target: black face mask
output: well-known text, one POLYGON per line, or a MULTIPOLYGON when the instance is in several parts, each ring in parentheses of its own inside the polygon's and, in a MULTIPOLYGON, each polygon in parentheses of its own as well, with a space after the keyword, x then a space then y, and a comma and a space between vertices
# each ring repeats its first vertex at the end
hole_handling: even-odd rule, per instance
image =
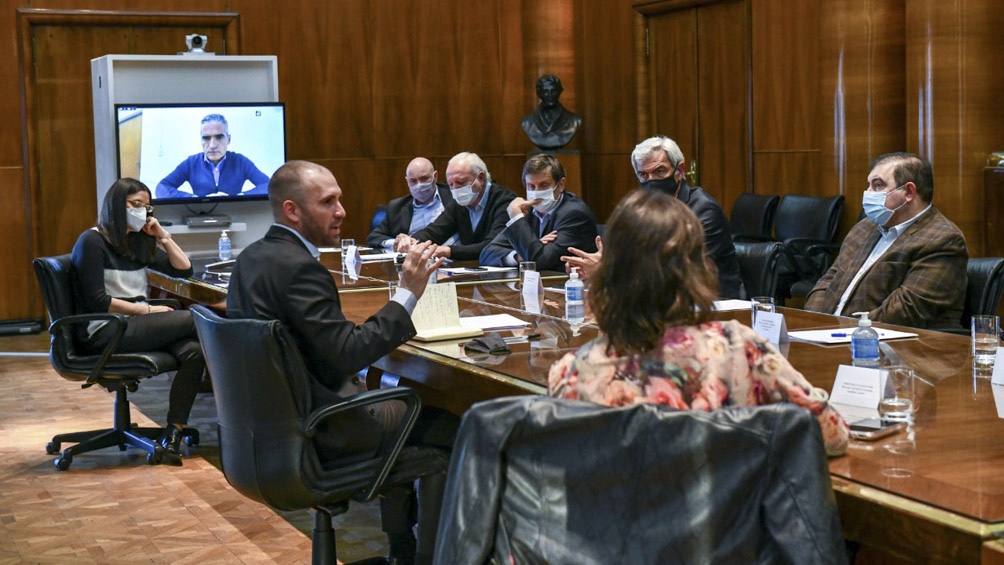
POLYGON ((657 191, 675 197, 678 190, 678 183, 674 175, 669 177, 664 179, 654 179, 640 183, 640 185, 643 190, 648 191, 657 191))

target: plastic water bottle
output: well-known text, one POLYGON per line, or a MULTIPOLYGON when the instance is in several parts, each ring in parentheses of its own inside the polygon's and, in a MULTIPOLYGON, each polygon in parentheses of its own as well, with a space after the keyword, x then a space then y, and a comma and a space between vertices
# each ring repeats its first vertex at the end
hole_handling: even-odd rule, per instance
POLYGON ((861 316, 856 330, 852 333, 851 340, 852 365, 860 367, 878 368, 880 360, 879 345, 879 337, 877 332, 871 327, 872 323, 868 317, 868 312, 857 312, 852 315, 861 316))
POLYGON ((228 235, 227 230, 223 230, 218 241, 218 256, 220 260, 230 260, 232 257, 232 250, 231 241, 228 235))
POLYGON ((565 291, 566 319, 573 324, 580 324, 584 322, 584 284, 579 278, 577 268, 572 268, 569 278, 564 287, 565 291))

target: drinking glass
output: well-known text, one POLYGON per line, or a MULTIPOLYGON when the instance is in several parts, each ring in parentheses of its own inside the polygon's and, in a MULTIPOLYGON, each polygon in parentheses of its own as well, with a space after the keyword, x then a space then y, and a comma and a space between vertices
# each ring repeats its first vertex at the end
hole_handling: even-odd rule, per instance
POLYGON ((534 261, 523 261, 519 263, 519 284, 520 288, 523 288, 524 277, 524 273, 528 271, 536 271, 536 265, 534 261))
POLYGON ((769 296, 762 296, 758 297, 753 297, 750 299, 751 305, 751 324, 755 326, 757 313, 762 312, 774 313, 775 309, 774 298, 769 296))
POLYGON ((999 340, 999 317, 995 315, 978 315, 972 317, 971 326, 972 348, 973 363, 975 367, 993 367, 999 340))
POLYGON ((900 365, 891 367, 886 371, 886 382, 879 405, 878 409, 881 419, 888 421, 912 421, 914 410, 914 386, 915 374, 912 368, 900 365))

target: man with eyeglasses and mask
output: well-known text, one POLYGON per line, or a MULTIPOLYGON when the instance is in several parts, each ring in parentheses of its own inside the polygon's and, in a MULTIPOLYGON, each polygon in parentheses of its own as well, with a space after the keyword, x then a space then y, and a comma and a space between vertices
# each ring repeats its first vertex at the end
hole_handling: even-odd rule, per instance
POLYGON ((380 222, 370 233, 367 238, 367 245, 377 248, 381 247, 391 249, 395 247, 396 239, 405 238, 424 228, 437 219, 444 209, 444 204, 450 200, 448 186, 444 183, 438 183, 438 172, 430 160, 423 157, 416 157, 407 165, 405 179, 408 185, 410 194, 390 201, 386 208, 386 213, 380 222))
POLYGON ((595 240, 597 234, 595 218, 589 207, 580 198, 566 190, 566 179, 564 170, 557 158, 548 154, 534 155, 525 163, 522 176, 527 198, 516 197, 507 207, 508 221, 505 227, 481 252, 480 264, 492 266, 517 266, 520 261, 535 261, 537 270, 564 270, 560 257, 567 254, 569 247, 575 247, 591 253, 596 250, 595 240))
POLYGON ((504 228, 508 217, 506 211, 508 204, 517 196, 514 192, 493 181, 482 159, 476 153, 462 152, 451 158, 446 169, 446 177, 451 193, 451 201, 445 204, 443 213, 433 222, 409 237, 398 238, 395 243, 395 252, 405 252, 419 242, 431 241, 437 244, 436 256, 456 260, 476 260, 485 246, 504 228), (455 237, 455 243, 447 244, 448 239, 455 237))
POLYGON ((966 270, 968 255, 965 239, 959 228, 932 205, 934 183, 932 167, 929 161, 915 154, 900 152, 881 155, 872 164, 862 202, 866 218, 857 223, 844 239, 834 264, 819 280, 806 297, 805 309, 839 315, 848 315, 868 310, 871 320, 922 328, 959 327, 966 291, 966 270))
MULTIPOLYGON (((675 197, 685 203, 699 218, 705 233, 706 256, 716 265, 719 284, 719 295, 726 298, 742 299, 746 298, 742 282, 728 218, 717 201, 700 187, 692 187, 686 182, 684 171, 685 158, 677 143, 666 136, 654 136, 643 141, 636 146, 631 156, 634 169, 642 189, 662 192, 675 197)), ((602 243, 597 241, 598 253, 590 253, 574 248, 569 249, 570 255, 562 258, 568 265, 576 267, 587 277, 595 268, 602 253, 602 243)))

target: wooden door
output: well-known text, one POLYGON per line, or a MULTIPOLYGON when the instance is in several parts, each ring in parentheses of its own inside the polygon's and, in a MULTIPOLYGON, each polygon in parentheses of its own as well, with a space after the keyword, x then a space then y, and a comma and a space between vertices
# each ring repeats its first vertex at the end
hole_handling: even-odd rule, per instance
POLYGON ((644 72, 648 75, 648 130, 643 136, 659 134, 669 136, 678 142, 694 175, 690 177, 691 183, 702 186, 728 211, 739 194, 751 190, 749 105, 750 87, 748 19, 746 2, 742 0, 720 2, 690 3, 664 3, 651 8, 635 7, 647 15, 647 53, 644 72), (673 8, 680 4, 691 7, 673 8))
MULTIPOLYGON (((236 14, 191 14, 185 15, 23 10, 19 12, 26 112, 26 170, 30 205, 26 211, 29 225, 34 226, 30 242, 23 242, 34 257, 68 253, 81 232, 94 224, 97 217, 91 71, 91 59, 108 54, 174 54, 186 50, 185 35, 196 33, 208 36, 207 50, 219 54, 236 54, 236 14)), ((16 317, 41 314, 42 308, 34 288, 34 277, 26 276, 33 304, 22 304, 26 314, 7 313, 16 317)), ((14 267, 27 274, 31 267, 27 264, 14 267)))

